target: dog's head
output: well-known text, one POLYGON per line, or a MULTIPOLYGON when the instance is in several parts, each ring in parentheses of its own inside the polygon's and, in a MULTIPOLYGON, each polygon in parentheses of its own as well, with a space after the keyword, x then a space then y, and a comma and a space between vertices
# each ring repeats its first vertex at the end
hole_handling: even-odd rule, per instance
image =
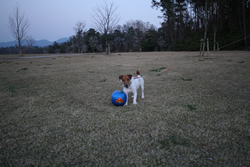
POLYGON ((131 82, 132 75, 130 74, 126 74, 128 75, 123 75, 119 76, 119 80, 121 80, 124 86, 124 87, 128 88, 131 82))

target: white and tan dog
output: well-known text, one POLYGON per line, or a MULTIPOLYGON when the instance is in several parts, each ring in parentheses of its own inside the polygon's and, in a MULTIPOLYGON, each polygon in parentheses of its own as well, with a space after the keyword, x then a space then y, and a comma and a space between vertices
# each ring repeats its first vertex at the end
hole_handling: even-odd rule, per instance
POLYGON ((142 95, 141 98, 144 98, 144 81, 142 77, 141 78, 140 73, 138 69, 136 72, 137 76, 133 77, 132 76, 131 74, 123 75, 119 76, 119 80, 121 80, 123 84, 122 83, 123 87, 123 90, 127 96, 127 100, 125 104, 126 105, 128 105, 128 93, 133 93, 133 104, 137 104, 136 100, 137 98, 137 91, 139 87, 141 87, 141 91, 142 95))

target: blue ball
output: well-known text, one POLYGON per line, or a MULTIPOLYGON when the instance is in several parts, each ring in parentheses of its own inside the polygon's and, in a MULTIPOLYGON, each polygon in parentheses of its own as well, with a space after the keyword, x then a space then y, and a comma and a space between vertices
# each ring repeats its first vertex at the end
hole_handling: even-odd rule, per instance
POLYGON ((126 103, 127 99, 127 98, 126 94, 122 91, 121 90, 117 90, 113 92, 111 98, 112 103, 116 106, 122 106, 126 103))

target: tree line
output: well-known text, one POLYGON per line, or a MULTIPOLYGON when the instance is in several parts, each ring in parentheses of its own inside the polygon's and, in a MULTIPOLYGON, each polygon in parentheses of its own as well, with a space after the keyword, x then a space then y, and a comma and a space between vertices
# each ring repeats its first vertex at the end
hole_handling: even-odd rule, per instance
POLYGON ((224 45, 237 40, 244 39, 238 43, 225 49, 241 49, 249 47, 250 23, 250 0, 152 0, 152 6, 156 8, 161 10, 163 14, 164 21, 161 28, 166 34, 166 38, 168 42, 168 49, 173 50, 189 50, 193 48, 192 46, 195 46, 195 48, 199 48, 199 39, 204 38, 209 38, 212 43, 213 50, 215 50, 217 41, 220 45, 224 45))
MULTIPOLYGON (((76 53, 97 52, 106 52, 107 41, 108 39, 108 43, 110 52, 128 52, 151 51, 162 51, 168 49, 165 46, 165 41, 161 36, 156 27, 148 22, 144 22, 140 20, 131 20, 122 26, 118 24, 113 31, 108 34, 101 33, 95 29, 91 28, 87 30, 85 28, 86 26, 84 22, 78 22, 73 28, 75 31, 75 35, 71 36, 68 41, 60 44, 55 42, 50 46, 41 48, 37 47, 32 47, 32 42, 28 41, 22 48, 24 53, 76 53)), ((4 48, 0 48, 0 53, 5 52, 3 51, 10 53, 12 48, 12 53, 18 53, 17 47, 4 48)))
MULTIPOLYGON (((146 51, 187 50, 199 50, 201 39, 209 40, 211 44, 210 47, 214 50, 218 49, 218 42, 221 46, 226 45, 238 40, 238 42, 224 48, 227 49, 244 49, 249 47, 250 41, 250 0, 152 0, 152 8, 161 10, 163 21, 160 28, 156 28, 153 24, 139 20, 132 20, 127 22, 123 25, 117 25, 119 18, 116 8, 113 3, 109 4, 105 2, 102 6, 97 6, 94 10, 93 18, 95 22, 95 27, 87 30, 84 22, 79 22, 73 27, 75 34, 71 36, 67 42, 60 44, 54 42, 53 45, 43 48, 33 47, 31 42, 22 49, 26 53, 64 53, 105 52, 108 54, 111 52, 137 52, 146 51)), ((1 48, 0 53, 11 52, 11 48, 16 51, 17 46, 10 48, 1 48)), ((27 31, 28 23, 24 20, 25 29, 25 33, 27 31)), ((14 14, 17 14, 19 9, 17 7, 14 14)), ((10 16, 10 22, 15 23, 10 16)), ((15 37, 18 41, 20 35, 15 37)), ((13 35, 19 35, 14 32, 13 35)), ((18 49, 20 53, 20 47, 18 49)))

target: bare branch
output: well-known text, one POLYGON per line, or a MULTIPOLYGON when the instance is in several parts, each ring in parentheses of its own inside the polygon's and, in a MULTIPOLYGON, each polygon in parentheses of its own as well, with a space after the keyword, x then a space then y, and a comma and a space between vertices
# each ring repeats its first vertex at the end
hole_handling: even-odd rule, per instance
POLYGON ((75 27, 72 28, 74 29, 76 34, 74 40, 75 38, 75 43, 78 50, 78 53, 82 53, 85 50, 84 47, 85 46, 84 39, 85 28, 86 26, 85 22, 80 22, 76 23, 75 27))
POLYGON ((86 26, 85 22, 79 22, 77 23, 76 24, 74 28, 73 26, 73 28, 76 33, 80 31, 82 32, 86 31, 84 30, 86 26))
POLYGON ((27 36, 26 35, 25 40, 27 44, 28 48, 32 48, 34 43, 35 43, 35 41, 32 36, 27 36))
POLYGON ((118 8, 114 6, 114 3, 111 3, 110 6, 107 2, 103 2, 105 3, 101 6, 97 5, 98 6, 94 9, 94 13, 92 16, 95 23, 95 28, 102 33, 105 34, 105 31, 107 34, 111 33, 118 23, 120 19, 120 18, 116 13, 117 9, 118 8))

